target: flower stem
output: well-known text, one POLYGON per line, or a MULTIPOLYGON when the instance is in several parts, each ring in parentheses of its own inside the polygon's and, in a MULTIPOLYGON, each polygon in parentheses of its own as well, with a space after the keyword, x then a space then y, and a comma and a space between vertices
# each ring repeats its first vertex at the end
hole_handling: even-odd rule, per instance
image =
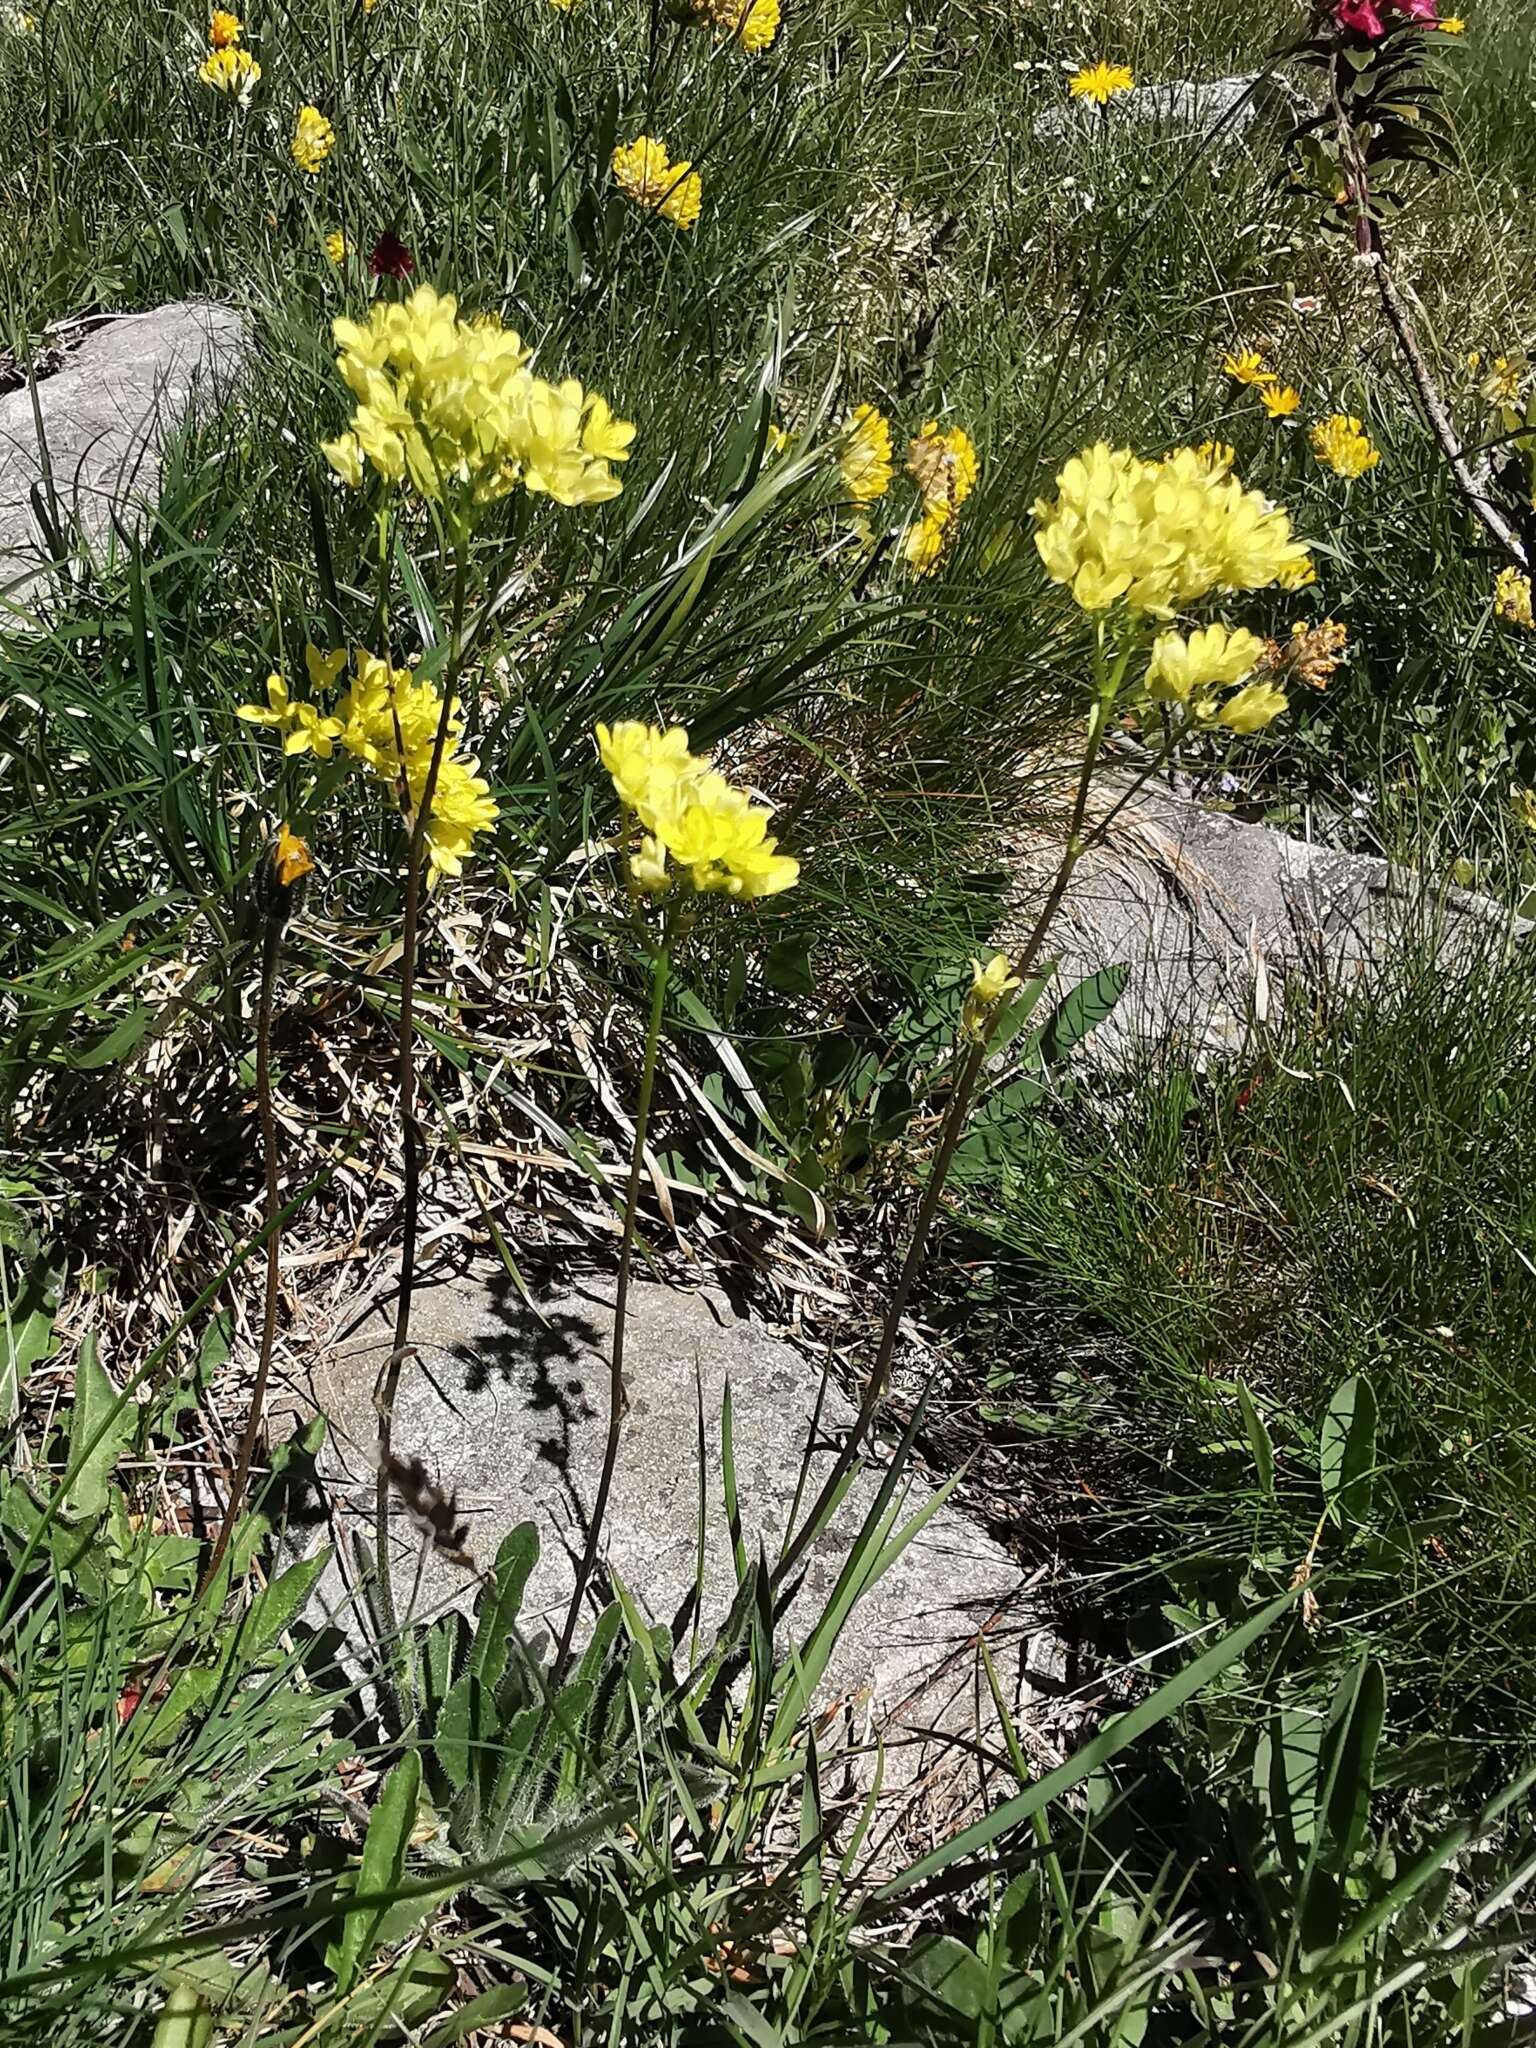
POLYGON ((256 1097, 264 1167, 263 1223, 268 1232, 262 1324, 256 1372, 246 1424, 242 1435, 221 1526, 193 1599, 199 1602, 212 1583, 224 1559, 242 1507, 264 1411, 265 1395, 273 1353, 280 1278, 280 1232, 276 1224, 281 1208, 277 1154, 277 1130, 272 1098, 270 1048, 275 982, 282 947, 283 917, 275 904, 266 908, 256 1029, 256 1097))
POLYGON ((634 1136, 624 1204, 620 1258, 614 1305, 614 1324, 610 1358, 608 1422, 603 1462, 585 1541, 551 1675, 551 1688, 558 1685, 565 1669, 585 1595, 594 1567, 618 1456, 621 1420, 628 1406, 623 1377, 624 1347, 638 1203, 671 958, 669 931, 665 927, 652 955, 651 999, 635 1119, 634 1136))
POLYGON ((424 1139, 416 1113, 414 1002, 427 832, 442 759, 447 743, 456 688, 465 655, 464 632, 468 570, 468 538, 459 536, 455 558, 449 662, 444 675, 441 712, 418 808, 409 820, 409 780, 403 757, 401 764, 402 799, 410 825, 405 898, 402 919, 397 1065, 404 1176, 401 1266, 392 1343, 375 1398, 380 1428, 374 1518, 379 1614, 386 1656, 395 1665, 398 1622, 394 1603, 389 1538, 389 1478, 393 1418, 402 1367, 407 1356, 419 1222, 420 1162, 424 1139))
MULTIPOLYGON (((899 1275, 885 1310, 877 1353, 867 1380, 859 1412, 800 1531, 787 1543, 774 1573, 774 1586, 781 1586, 815 1538, 852 1466, 887 1390, 900 1328, 923 1260, 948 1177, 1003 1005, 995 1007, 966 1051, 952 1086, 932 1167, 924 1187, 899 1275)), ((1101 637, 1095 650, 1096 691, 1062 859, 1032 928, 1010 966, 1010 974, 1023 983, 1029 979, 1079 858, 1099 833, 1083 831, 1090 788, 1108 723, 1109 711, 1128 665, 1133 639, 1128 631, 1113 670, 1106 667, 1101 637)))

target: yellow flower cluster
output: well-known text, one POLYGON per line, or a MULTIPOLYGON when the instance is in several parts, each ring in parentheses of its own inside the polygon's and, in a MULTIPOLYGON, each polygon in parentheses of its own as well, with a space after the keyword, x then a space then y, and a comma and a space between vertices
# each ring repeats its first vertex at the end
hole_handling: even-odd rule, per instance
POLYGON ((328 119, 315 106, 307 105, 300 109, 290 147, 293 160, 300 170, 311 176, 317 176, 335 146, 334 129, 328 119))
POLYGON ((922 515, 908 531, 905 547, 906 560, 915 575, 931 574, 936 570, 953 535, 953 520, 978 481, 979 466, 974 445, 963 429, 955 426, 941 432, 937 419, 929 419, 909 445, 906 471, 921 492, 922 515))
POLYGON ((1010 972, 1011 963, 1005 954, 997 953, 984 965, 978 960, 972 958, 972 985, 962 1006, 961 1035, 974 1042, 984 1037, 989 1020, 999 1004, 1022 985, 1021 980, 1010 972))
POLYGON ((681 230, 691 229, 701 214, 702 181, 686 158, 672 163, 664 142, 642 135, 630 144, 615 147, 611 161, 612 174, 623 192, 639 206, 659 213, 681 230))
POLYGON ((600 723, 595 730, 599 753, 623 807, 636 818, 643 836, 630 864, 635 883, 649 893, 661 893, 672 881, 671 861, 699 892, 721 891, 743 900, 778 894, 797 883, 799 862, 776 851, 776 841, 766 833, 770 813, 689 750, 686 731, 682 727, 662 728, 625 720, 612 728, 600 723))
POLYGON ((890 486, 893 474, 891 427, 888 419, 874 406, 860 403, 845 420, 837 465, 847 496, 858 505, 872 503, 884 495, 890 486))
MULTIPOLYGON (((310 753, 327 762, 339 746, 379 781, 397 789, 403 774, 413 812, 421 803, 444 702, 435 684, 359 649, 351 652, 351 681, 330 715, 322 714, 313 702, 294 700, 282 675, 268 675, 266 705, 242 705, 238 715, 247 722, 279 731, 286 755, 310 753)), ((499 813, 475 760, 456 751, 463 720, 457 702, 452 707, 426 834, 430 879, 459 874, 477 833, 493 825, 499 813)), ((312 691, 319 697, 334 688, 350 660, 346 648, 324 653, 310 645, 305 659, 312 691)))
POLYGON ((237 102, 241 107, 248 106, 254 87, 261 77, 261 67, 248 50, 232 45, 212 48, 209 55, 198 68, 197 77, 202 84, 237 102))
POLYGON ((1293 538, 1288 515, 1242 485, 1222 464, 1189 447, 1152 461, 1100 442, 1069 461, 1057 479, 1058 496, 1035 503, 1036 545, 1050 577, 1068 588, 1085 611, 1102 611, 1123 599, 1129 609, 1166 617, 1215 591, 1257 590, 1275 584, 1294 589, 1314 578, 1308 550, 1293 538))
POLYGON ((1178 704, 1198 723, 1215 722, 1241 734, 1259 730, 1287 708, 1288 699, 1271 680, 1243 682, 1267 658, 1267 642, 1245 629, 1231 630, 1217 623, 1190 632, 1166 631, 1156 638, 1146 676, 1147 695, 1155 702, 1178 704), (1222 702, 1216 692, 1244 683, 1222 702))
POLYGON ((208 30, 208 42, 213 49, 227 48, 239 43, 243 32, 243 23, 233 12, 216 8, 211 15, 208 30))
POLYGON ((345 261, 350 249, 344 232, 338 229, 328 232, 324 238, 324 246, 327 257, 333 264, 340 265, 345 261))
POLYGON ((1135 83, 1133 71, 1123 66, 1113 66, 1102 60, 1096 64, 1079 68, 1068 80, 1070 97, 1090 100, 1101 106, 1105 106, 1113 95, 1132 89, 1135 83))
POLYGON ((1350 479, 1357 478, 1380 462, 1380 454, 1364 431, 1360 419, 1351 415, 1334 414, 1309 429, 1309 441, 1316 458, 1341 476, 1350 479))
POLYGON ((691 12, 695 21, 701 25, 712 27, 718 37, 730 37, 740 42, 748 52, 758 53, 772 46, 781 25, 780 0, 692 0, 691 12))
POLYGON ((1529 631, 1536 630, 1536 616, 1533 612, 1532 580, 1517 568, 1509 565, 1498 573, 1494 586, 1494 608, 1497 616, 1506 622, 1529 631))
POLYGON ((333 469, 352 487, 362 485, 365 462, 391 485, 409 481, 422 496, 437 501, 461 493, 474 503, 499 498, 518 486, 570 506, 611 500, 623 487, 609 465, 626 460, 635 427, 615 417, 604 399, 570 378, 554 386, 531 372, 521 338, 490 316, 469 323, 459 318, 455 299, 422 285, 405 302, 375 303, 366 326, 342 317, 334 323, 339 369, 358 402, 348 431, 322 448, 333 469))

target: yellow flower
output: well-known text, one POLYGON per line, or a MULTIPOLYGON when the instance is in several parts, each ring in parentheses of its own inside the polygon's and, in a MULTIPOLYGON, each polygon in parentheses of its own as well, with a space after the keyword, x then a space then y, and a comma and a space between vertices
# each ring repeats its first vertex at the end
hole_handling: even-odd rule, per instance
POLYGON ((1313 626, 1299 620, 1294 622, 1290 640, 1284 643, 1270 643, 1267 666, 1273 673, 1283 673, 1319 690, 1324 689, 1342 660, 1348 641, 1348 630, 1342 623, 1326 618, 1313 626))
POLYGON ((785 453, 793 445, 794 435, 776 422, 770 421, 767 429, 765 446, 768 456, 775 456, 785 453))
POLYGON ((248 104, 253 90, 261 75, 261 67, 249 51, 237 47, 215 48, 198 68, 197 77, 205 86, 237 101, 242 107, 248 104))
POLYGON ((273 847, 271 858, 279 886, 285 889, 292 888, 302 876, 313 871, 314 864, 305 841, 293 833, 286 821, 281 824, 277 841, 273 847))
POLYGON ((237 15, 230 11, 216 8, 211 14, 208 30, 208 41, 215 50, 233 46, 239 42, 243 31, 243 24, 237 15))
POLYGON ((1159 634, 1155 640, 1146 678, 1148 694, 1153 700, 1187 703, 1218 686, 1235 684, 1251 673, 1265 655, 1267 643, 1244 628, 1231 631, 1218 622, 1195 630, 1186 636, 1174 630, 1159 634))
POLYGON ((920 518, 909 527, 904 541, 904 557, 913 574, 921 576, 935 574, 944 555, 951 513, 941 504, 925 511, 920 518))
POLYGON ((1287 708, 1288 698, 1271 681, 1261 680, 1248 683, 1228 698, 1216 714, 1217 722, 1240 734, 1249 734, 1262 729, 1287 708))
POLYGON ((729 36, 739 41, 748 52, 757 53, 769 48, 776 38, 781 22, 780 0, 694 0, 695 18, 704 24, 713 26, 717 36, 729 36))
POLYGON ((987 1026, 998 1005, 1022 985, 1021 980, 1011 973, 1008 955, 996 952, 985 965, 972 958, 972 984, 962 1007, 960 1028, 963 1037, 978 1043, 986 1034, 987 1026))
POLYGON ((343 318, 334 323, 339 368, 358 403, 347 432, 321 447, 334 470, 355 489, 369 466, 389 484, 410 483, 424 498, 473 504, 499 498, 518 486, 570 506, 598 503, 618 495, 622 487, 609 464, 625 459, 635 429, 573 378, 554 385, 532 374, 521 338, 492 318, 463 322, 454 299, 422 285, 405 302, 376 302, 365 325, 343 318))
POLYGON ((1095 65, 1078 69, 1068 80, 1069 94, 1074 98, 1090 99, 1102 107, 1115 95, 1131 89, 1135 82, 1132 70, 1122 66, 1113 66, 1102 60, 1095 65))
MULTIPOLYGON (((443 875, 458 876, 477 834, 493 825, 501 813, 490 795, 488 782, 478 773, 478 761, 445 751, 440 761, 425 838, 430 884, 434 886, 443 875)), ((432 751, 431 740, 407 759, 407 781, 413 810, 421 804, 432 751)))
POLYGON ((571 12, 575 4, 575 0, 549 0, 549 4, 558 11, 571 12))
POLYGON ((237 714, 243 721, 272 728, 282 734, 285 755, 295 755, 311 752, 324 761, 331 758, 335 741, 343 736, 342 724, 337 718, 321 716, 311 704, 292 700, 283 676, 274 672, 267 677, 267 703, 265 707, 252 704, 239 706, 237 714))
POLYGON ((317 175, 334 148, 335 136, 331 123, 317 108, 307 105, 300 109, 290 147, 293 160, 300 170, 312 176, 317 175))
POLYGON ((663 142, 643 135, 630 144, 616 147, 612 157, 612 173, 626 196, 648 210, 658 211, 682 231, 693 228, 701 209, 702 182, 686 159, 672 163, 663 142))
POLYGON ((873 405, 860 404, 848 417, 838 458, 838 466, 846 494, 857 504, 868 504, 882 497, 890 487, 893 475, 890 421, 873 405))
POLYGON ((1273 384, 1260 389, 1259 399, 1271 420, 1279 420, 1293 415, 1300 407, 1300 394, 1292 387, 1273 384))
POLYGON ((335 687, 338 679, 347 666, 349 658, 348 650, 344 647, 328 653, 323 652, 312 643, 307 643, 305 651, 306 668, 312 689, 319 691, 327 691, 335 687))
POLYGON ((942 505, 946 512, 959 509, 973 489, 980 470, 974 446, 965 431, 957 426, 941 432, 937 421, 930 418, 909 445, 906 470, 920 490, 926 512, 942 505))
POLYGON ((344 232, 338 229, 326 233, 324 240, 325 251, 331 263, 339 265, 344 262, 349 252, 349 246, 344 232))
POLYGON ((1449 35, 1460 35, 1464 32, 1466 24, 1462 18, 1454 16, 1441 18, 1436 25, 1440 32, 1449 35))
POLYGON ((1494 583, 1494 608, 1497 615, 1506 622, 1526 630, 1536 629, 1536 618, 1533 614, 1532 585, 1529 576, 1510 565, 1499 572, 1494 583))
POLYGON ((1345 478, 1356 478, 1379 463, 1379 453, 1364 432, 1359 418, 1350 415, 1335 414, 1309 429, 1309 442, 1317 459, 1345 478))
POLYGON ((1263 386, 1277 382, 1275 374, 1267 367, 1260 352, 1253 349, 1244 349, 1227 354, 1223 361, 1222 368, 1225 375, 1242 385, 1251 386, 1263 386))
POLYGON ((361 0, 362 10, 365 16, 371 14, 375 9, 378 4, 378 0, 361 0))
POLYGON ((1218 475, 1227 474, 1235 465, 1236 457, 1234 448, 1230 444, 1208 439, 1197 447, 1196 453, 1218 475))
POLYGON ((1494 358, 1488 375, 1479 386, 1480 393, 1488 402, 1502 406, 1515 404, 1520 395, 1521 384, 1529 369, 1527 358, 1521 353, 1513 359, 1500 355, 1494 358))
POLYGON ((1510 799, 1512 810, 1517 821, 1529 830, 1536 831, 1536 790, 1526 787, 1512 790, 1510 799))
POLYGON ((30 35, 36 32, 37 24, 36 17, 30 12, 18 6, 8 6, 0 9, 0 24, 10 33, 18 37, 30 35))
POLYGON ((656 894, 670 884, 669 861, 685 872, 696 891, 721 891, 745 900, 780 893, 798 881, 798 862, 776 851, 776 841, 766 834, 770 813, 689 751, 684 728, 661 729, 626 720, 613 729, 601 724, 595 730, 600 754, 621 802, 642 827, 640 851, 631 858, 631 873, 638 886, 656 894))
POLYGON ((1100 442, 1069 461, 1057 479, 1058 497, 1035 502, 1036 546, 1051 578, 1068 587, 1083 610, 1101 611, 1123 599, 1130 609, 1167 617, 1216 590, 1257 590, 1277 583, 1290 588, 1312 573, 1307 550, 1293 538, 1288 515, 1190 447, 1151 462, 1100 442))

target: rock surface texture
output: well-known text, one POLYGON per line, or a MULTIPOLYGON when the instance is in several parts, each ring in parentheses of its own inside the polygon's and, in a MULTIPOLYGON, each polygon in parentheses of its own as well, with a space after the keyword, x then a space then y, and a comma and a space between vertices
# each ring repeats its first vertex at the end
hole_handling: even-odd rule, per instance
POLYGON ((1172 137, 1203 139, 1218 134, 1222 141, 1238 140, 1262 119, 1287 125, 1311 107, 1280 80, 1249 73, 1203 81, 1179 80, 1143 84, 1116 96, 1103 108, 1076 100, 1048 110, 1035 123, 1035 133, 1043 139, 1060 140, 1094 135, 1107 128, 1110 133, 1133 131, 1156 132, 1172 137))
MULTIPOLYGON (((808 1506, 854 1410, 796 1349, 762 1325, 735 1317, 715 1293, 687 1293, 646 1282, 633 1288, 625 1358, 630 1404, 601 1553, 652 1621, 672 1627, 686 1661, 700 1551, 700 1465, 707 1477, 702 1547, 704 1635, 725 1616, 737 1585, 722 1493, 720 1431, 724 1393, 730 1384, 742 1541, 749 1560, 761 1543, 772 1560, 795 1499, 803 1452, 817 1420, 808 1506)), ((419 1290, 394 1425, 396 1454, 420 1457, 436 1480, 455 1491, 477 1565, 491 1561, 505 1532, 524 1519, 537 1524, 541 1548, 520 1624, 529 1641, 558 1634, 596 1487, 603 1448, 612 1317, 607 1280, 527 1307, 500 1278, 458 1278, 419 1290)), ((1018 1564, 962 1513, 941 1507, 853 1611, 818 1697, 822 1707, 849 1705, 864 1724, 971 1732, 991 1719, 974 1643, 982 1627, 1015 1704, 1026 1704, 1051 1655, 1028 1627, 1018 1564)), ((370 1540, 376 1437, 374 1383, 388 1348, 392 1300, 354 1312, 315 1370, 310 1397, 332 1425, 322 1463, 337 1539, 355 1527, 370 1540)), ((866 1470, 808 1557, 784 1641, 803 1641, 827 1603, 881 1481, 866 1470)), ((472 1600, 473 1575, 428 1556, 412 1607, 416 1619, 472 1600)), ((414 1583, 423 1545, 397 1509, 394 1575, 399 1606, 414 1583)), ((355 1634, 345 1576, 333 1563, 318 1589, 318 1608, 344 1632, 355 1634)), ((932 1499, 932 1490, 916 1477, 901 1484, 905 1519, 932 1499)))
MULTIPOLYGON (((1215 812, 1170 791, 1148 787, 1126 804, 1105 842, 1084 855, 1069 887, 1050 942, 1061 960, 1060 989, 1107 966, 1125 966, 1129 976, 1118 1005, 1089 1041, 1094 1058, 1116 1065, 1163 1056, 1182 1057, 1239 1052, 1281 1014, 1288 990, 1320 999, 1370 991, 1394 964, 1431 957, 1447 969, 1493 964, 1531 929, 1491 900, 1456 887, 1434 888, 1425 878, 1380 859, 1329 849, 1215 812)), ((1060 843, 1042 838, 1018 848, 1016 905, 997 937, 1000 947, 1019 944, 1059 857, 1060 843)))
POLYGON ((249 353, 248 333, 242 317, 226 307, 179 301, 142 314, 117 316, 90 332, 59 369, 36 384, 42 431, 41 440, 30 387, 0 396, 0 612, 23 603, 45 580, 39 566, 48 548, 33 508, 33 491, 44 486, 45 459, 61 516, 74 519, 92 546, 105 542, 116 516, 126 518, 157 496, 166 437, 183 421, 194 398, 215 398, 227 392, 249 353))

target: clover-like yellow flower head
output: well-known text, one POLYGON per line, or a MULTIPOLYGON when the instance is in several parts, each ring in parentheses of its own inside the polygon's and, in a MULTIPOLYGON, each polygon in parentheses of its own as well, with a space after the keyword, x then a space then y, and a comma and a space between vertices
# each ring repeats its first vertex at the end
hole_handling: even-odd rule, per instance
POLYGON ((299 110, 290 147, 291 157, 300 170, 311 176, 317 176, 335 146, 335 134, 331 122, 314 106, 306 105, 299 110))
POLYGON ((1335 414, 1310 428, 1308 438, 1317 459, 1343 477, 1354 480, 1378 464, 1381 455, 1364 432, 1360 418, 1350 415, 1335 414))
POLYGON ((211 15, 208 28, 208 42, 213 49, 223 49, 239 44, 243 30, 243 23, 237 15, 230 11, 216 8, 211 15))
POLYGON ((205 86, 235 101, 242 107, 248 105, 255 86, 261 76, 261 67, 248 50, 234 46, 213 49, 198 68, 197 77, 205 86))
POLYGON ((891 430, 889 422, 876 407, 860 403, 848 417, 838 457, 838 467, 847 496, 857 504, 871 503, 884 495, 890 486, 893 475, 891 430))
POLYGON ((700 217, 703 183, 686 158, 672 163, 664 142, 642 135, 629 144, 616 147, 611 160, 612 173, 621 190, 640 207, 658 212, 680 230, 690 230, 700 217))

